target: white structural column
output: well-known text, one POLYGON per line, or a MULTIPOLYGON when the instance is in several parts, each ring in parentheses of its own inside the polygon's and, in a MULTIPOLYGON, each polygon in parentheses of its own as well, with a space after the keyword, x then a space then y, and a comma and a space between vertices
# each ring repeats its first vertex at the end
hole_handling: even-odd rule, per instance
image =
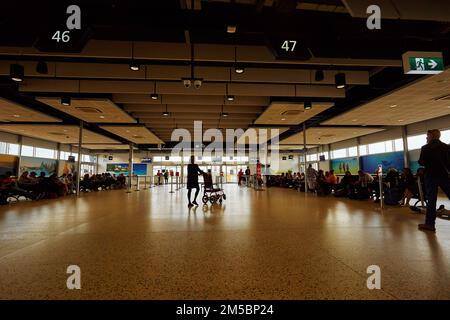
POLYGON ((128 171, 128 177, 127 192, 130 193, 131 191, 132 186, 133 168, 133 143, 130 142, 129 147, 129 152, 128 171))
POLYGON ((76 195, 79 196, 80 196, 80 188, 81 170, 81 164, 82 158, 81 160, 82 155, 81 150, 82 150, 83 130, 83 121, 80 121, 79 133, 78 146, 78 153, 77 172, 76 191, 76 195))
POLYGON ((306 132, 306 124, 304 121, 303 126, 303 134, 304 152, 304 170, 305 170, 304 174, 305 194, 307 193, 308 189, 307 179, 306 175, 307 167, 307 149, 306 132))
POLYGON ((405 168, 409 168, 410 167, 409 162, 408 144, 407 137, 407 128, 406 126, 402 126, 402 136, 403 144, 404 162, 404 166, 405 168))

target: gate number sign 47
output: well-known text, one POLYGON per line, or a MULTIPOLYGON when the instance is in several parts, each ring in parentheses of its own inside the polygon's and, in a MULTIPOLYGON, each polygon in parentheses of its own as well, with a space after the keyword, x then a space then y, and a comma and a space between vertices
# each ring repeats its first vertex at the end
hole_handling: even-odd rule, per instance
POLYGON ((291 51, 291 52, 295 50, 295 45, 296 47, 297 41, 295 40, 286 40, 282 43, 281 48, 287 52, 291 51))

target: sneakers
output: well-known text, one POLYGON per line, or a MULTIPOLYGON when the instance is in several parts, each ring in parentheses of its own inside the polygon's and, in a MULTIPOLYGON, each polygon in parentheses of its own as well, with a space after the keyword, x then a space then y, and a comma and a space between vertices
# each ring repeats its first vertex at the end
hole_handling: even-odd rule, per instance
POLYGON ((434 226, 426 224, 419 224, 418 227, 419 230, 426 231, 430 231, 435 232, 436 230, 436 228, 434 226))

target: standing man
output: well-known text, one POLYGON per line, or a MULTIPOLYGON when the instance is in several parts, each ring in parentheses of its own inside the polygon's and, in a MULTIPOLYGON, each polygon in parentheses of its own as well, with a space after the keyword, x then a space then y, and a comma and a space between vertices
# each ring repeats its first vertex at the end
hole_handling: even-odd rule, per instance
MULTIPOLYGON (((308 168, 306 170, 306 177, 308 188, 310 191, 314 191, 317 189, 316 186, 316 182, 317 174, 316 170, 312 167, 312 164, 309 164, 308 168)), ((306 193, 309 190, 305 190, 306 193)))
POLYGON ((425 183, 427 206, 425 224, 419 224, 418 229, 425 231, 430 231, 435 232, 436 208, 438 189, 439 186, 450 200, 450 149, 448 145, 440 141, 440 131, 436 129, 427 131, 427 144, 422 147, 419 162, 420 165, 425 167, 425 183))
POLYGON ((245 171, 246 183, 247 187, 248 187, 250 182, 250 178, 251 172, 249 167, 248 165, 245 171))

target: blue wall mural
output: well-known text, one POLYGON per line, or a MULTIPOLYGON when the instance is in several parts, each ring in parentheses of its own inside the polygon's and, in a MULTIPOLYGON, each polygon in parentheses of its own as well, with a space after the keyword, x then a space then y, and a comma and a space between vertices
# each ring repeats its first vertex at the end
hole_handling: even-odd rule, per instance
POLYGON ((394 168, 399 171, 403 170, 404 166, 404 156, 402 151, 398 152, 395 152, 379 154, 363 156, 360 157, 360 162, 362 170, 369 173, 375 173, 377 169, 379 164, 382 164, 383 168, 383 172, 387 172, 390 168, 394 168))

